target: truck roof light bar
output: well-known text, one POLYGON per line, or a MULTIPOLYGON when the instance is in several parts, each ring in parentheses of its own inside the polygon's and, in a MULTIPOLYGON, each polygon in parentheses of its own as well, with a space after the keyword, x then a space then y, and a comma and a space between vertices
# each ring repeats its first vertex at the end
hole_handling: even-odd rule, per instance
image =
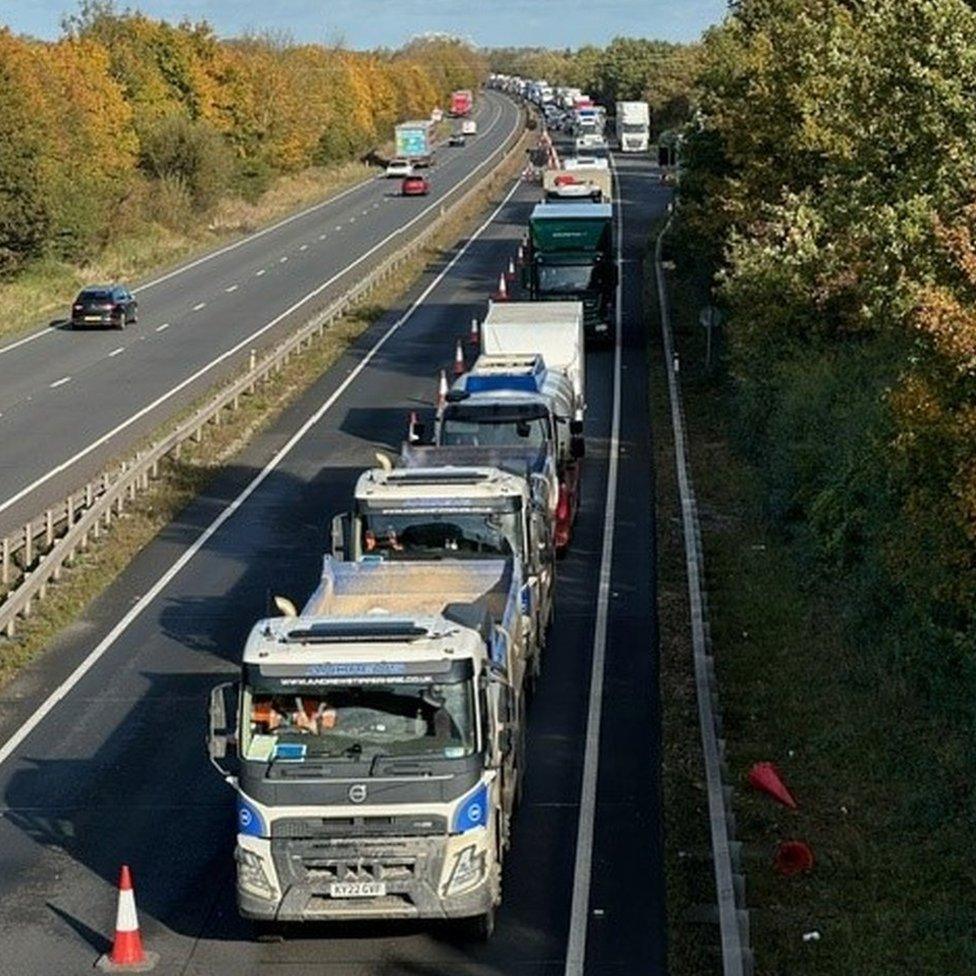
POLYGON ((429 636, 429 630, 413 622, 393 620, 394 621, 351 621, 319 622, 291 630, 284 635, 283 640, 288 643, 358 643, 381 642, 392 640, 415 640, 429 636))

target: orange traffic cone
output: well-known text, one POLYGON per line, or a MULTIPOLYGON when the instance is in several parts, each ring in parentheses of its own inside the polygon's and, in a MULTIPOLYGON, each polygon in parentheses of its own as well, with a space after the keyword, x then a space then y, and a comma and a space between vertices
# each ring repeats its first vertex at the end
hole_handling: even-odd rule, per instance
POLYGON ((778 844, 773 863, 774 869, 783 876, 788 877, 811 871, 814 864, 814 857, 811 849, 804 841, 785 841, 778 844))
POLYGON ((480 329, 478 319, 475 317, 472 318, 468 338, 468 344, 476 351, 480 346, 480 329))
POLYGON ((779 802, 792 809, 797 809, 797 803, 783 782, 775 766, 769 762, 761 762, 753 765, 748 774, 748 781, 754 788, 766 792, 779 802))
POLYGON ((453 367, 453 374, 456 379, 461 376, 466 372, 466 367, 462 345, 462 340, 457 339, 453 367))
POLYGON ((504 301, 508 299, 508 295, 505 275, 503 272, 499 277, 499 283, 497 292, 493 297, 494 300, 500 301, 504 301))
POLYGON ((524 246, 520 243, 517 250, 516 264, 519 266, 523 266, 525 262, 524 255, 524 246))
POLYGON ((441 369, 440 373, 437 400, 437 408, 438 412, 442 411, 446 404, 447 395, 449 388, 445 371, 441 369))
POLYGON ((509 282, 514 281, 515 275, 515 266, 514 262, 512 258, 510 258, 508 263, 508 267, 505 276, 509 282))
POLYGON ((99 959, 96 965, 105 972, 146 972, 152 969, 158 961, 158 954, 145 951, 141 939, 130 870, 128 865, 122 865, 118 886, 119 891, 115 935, 111 951, 99 959))
POLYGON ((411 411, 409 415, 408 425, 407 440, 408 444, 414 444, 419 443, 420 439, 417 429, 419 423, 418 416, 416 411, 411 411))

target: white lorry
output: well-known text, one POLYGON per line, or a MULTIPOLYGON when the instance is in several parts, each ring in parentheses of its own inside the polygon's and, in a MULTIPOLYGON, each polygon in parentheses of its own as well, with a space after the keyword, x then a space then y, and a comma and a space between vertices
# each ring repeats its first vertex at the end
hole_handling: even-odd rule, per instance
POLYGON ((434 563, 336 562, 326 556, 320 584, 299 615, 286 599, 277 599, 284 616, 258 621, 246 642, 239 685, 221 684, 211 692, 209 744, 211 760, 237 791, 236 883, 239 912, 250 919, 269 921, 377 919, 466 919, 477 937, 488 937, 501 896, 501 868, 522 775, 525 729, 517 564, 510 560, 434 563))
POLYGON ((492 303, 481 327, 481 354, 470 371, 456 381, 439 416, 435 436, 436 444, 461 446, 548 445, 555 462, 556 483, 551 494, 556 553, 563 555, 570 543, 580 499, 581 462, 584 455, 583 424, 585 409, 585 368, 582 303, 574 301, 492 303))
POLYGON ((478 129, 476 120, 472 118, 465 118, 461 124, 461 131, 464 136, 469 137, 473 137, 477 135, 478 129))
POLYGON ((650 110, 647 102, 639 101, 622 101, 616 103, 615 132, 617 144, 622 152, 647 152, 650 142, 650 110))

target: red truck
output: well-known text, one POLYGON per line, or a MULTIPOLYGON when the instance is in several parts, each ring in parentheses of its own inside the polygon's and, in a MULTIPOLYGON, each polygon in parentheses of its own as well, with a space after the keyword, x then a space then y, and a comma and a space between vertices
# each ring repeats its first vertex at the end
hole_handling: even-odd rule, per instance
POLYGON ((450 109, 450 115, 453 117, 465 117, 471 114, 473 106, 473 93, 469 90, 459 90, 453 92, 451 96, 450 109))

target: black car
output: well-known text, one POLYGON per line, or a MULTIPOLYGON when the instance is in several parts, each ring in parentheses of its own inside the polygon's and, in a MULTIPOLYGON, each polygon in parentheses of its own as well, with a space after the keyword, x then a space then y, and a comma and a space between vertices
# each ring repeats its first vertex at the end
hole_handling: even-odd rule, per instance
POLYGON ((114 285, 87 287, 80 292, 72 306, 70 322, 72 328, 107 326, 122 329, 129 323, 137 322, 137 301, 125 287, 114 285))

